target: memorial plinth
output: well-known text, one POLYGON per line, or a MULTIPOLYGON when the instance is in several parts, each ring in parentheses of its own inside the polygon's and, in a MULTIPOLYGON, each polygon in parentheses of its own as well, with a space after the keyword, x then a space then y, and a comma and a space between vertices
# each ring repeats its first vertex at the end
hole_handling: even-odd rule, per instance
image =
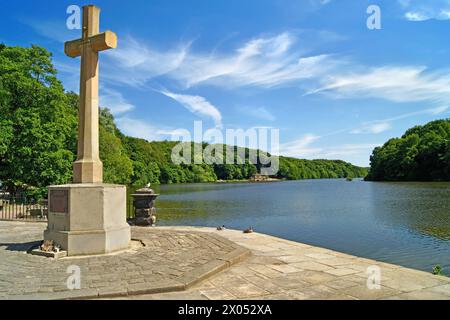
POLYGON ((68 185, 49 186, 49 201, 48 226, 44 233, 44 240, 52 239, 68 252, 68 256, 110 253, 128 248, 131 236, 130 227, 126 221, 126 187, 119 185, 97 184, 68 184, 68 185))

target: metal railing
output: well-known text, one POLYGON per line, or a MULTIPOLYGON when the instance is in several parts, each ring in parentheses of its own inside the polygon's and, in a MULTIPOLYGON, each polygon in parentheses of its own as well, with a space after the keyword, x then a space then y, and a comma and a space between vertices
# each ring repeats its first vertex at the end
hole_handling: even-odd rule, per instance
POLYGON ((48 212, 48 208, 47 204, 45 200, 36 202, 28 199, 20 198, 9 197, 7 198, 0 198, 0 220, 8 220, 31 221, 47 221, 48 212))
MULTIPOLYGON (((48 205, 46 200, 38 201, 31 200, 23 198, 18 198, 6 196, 7 197, 0 197, 0 220, 7 220, 30 221, 47 221, 48 213, 48 205)), ((134 218, 135 212, 134 208, 133 201, 130 197, 127 197, 127 201, 126 205, 127 211, 127 218, 134 218)))

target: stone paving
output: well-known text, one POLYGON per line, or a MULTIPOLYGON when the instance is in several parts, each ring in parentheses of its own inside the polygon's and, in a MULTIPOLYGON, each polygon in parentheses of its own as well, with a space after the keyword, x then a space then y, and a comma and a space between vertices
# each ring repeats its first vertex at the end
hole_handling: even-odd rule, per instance
POLYGON ((260 299, 332 299, 336 300, 379 299, 437 299, 450 300, 450 278, 380 262, 256 233, 244 234, 240 231, 228 230, 220 231, 210 228, 181 227, 133 228, 133 237, 142 239, 147 246, 116 255, 98 257, 62 259, 58 261, 28 255, 22 252, 40 238, 45 224, 8 222, 0 222, 0 299, 55 298, 115 297, 119 299, 193 299, 197 300, 260 299), (82 269, 82 290, 67 292, 65 284, 67 265, 79 263, 82 269), (368 275, 366 271, 369 266, 378 266, 381 271, 381 288, 370 290, 367 286, 368 275))
POLYGON ((154 228, 132 228, 132 236, 135 240, 131 249, 120 253, 100 256, 63 258, 58 260, 35 256, 25 253, 32 247, 39 244, 45 224, 17 222, 0 222, 0 299, 45 299, 90 298, 133 295, 147 293, 178 291, 186 289, 207 277, 226 268, 247 256, 251 252, 217 235, 201 232, 190 231, 162 230, 154 228), (69 290, 66 283, 69 276, 68 267, 74 265, 80 267, 81 290, 69 290))
POLYGON ((203 300, 207 299, 218 300, 241 299, 250 300, 255 299, 268 300, 272 299, 285 300, 326 299, 331 300, 414 299, 450 300, 450 278, 439 276, 435 276, 429 273, 390 264, 353 256, 329 250, 256 233, 248 234, 231 230, 217 231, 213 229, 199 228, 166 228, 186 231, 193 230, 216 233, 252 251, 251 257, 239 263, 184 292, 169 293, 128 297, 126 299, 186 299, 203 300), (381 271, 381 289, 368 289, 367 285, 368 275, 366 271, 369 266, 378 266, 381 271))

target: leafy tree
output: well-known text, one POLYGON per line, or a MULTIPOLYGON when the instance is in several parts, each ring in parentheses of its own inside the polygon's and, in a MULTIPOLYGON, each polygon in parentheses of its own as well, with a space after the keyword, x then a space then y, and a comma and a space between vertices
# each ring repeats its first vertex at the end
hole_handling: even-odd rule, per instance
POLYGON ((391 139, 385 143, 382 147, 375 148, 371 157, 371 167, 367 179, 378 181, 382 180, 393 181, 408 181, 417 180, 422 181, 441 180, 450 181, 450 119, 433 121, 423 126, 417 126, 410 129, 400 138, 391 139))
POLYGON ((103 180, 108 183, 127 184, 131 183, 131 179, 133 174, 133 163, 127 155, 123 146, 122 145, 122 141, 106 128, 101 125, 99 130, 100 146, 100 157, 103 163, 103 180))
POLYGON ((30 48, 10 47, 2 45, 0 49, 0 129, 1 133, 0 144, 0 155, 1 159, 0 178, 13 194, 17 188, 27 185, 43 188, 51 184, 61 184, 70 181, 74 156, 65 146, 73 144, 74 135, 72 133, 76 126, 76 118, 75 113, 68 103, 68 98, 61 84, 56 77, 56 72, 51 62, 51 54, 44 49, 36 46, 30 48))

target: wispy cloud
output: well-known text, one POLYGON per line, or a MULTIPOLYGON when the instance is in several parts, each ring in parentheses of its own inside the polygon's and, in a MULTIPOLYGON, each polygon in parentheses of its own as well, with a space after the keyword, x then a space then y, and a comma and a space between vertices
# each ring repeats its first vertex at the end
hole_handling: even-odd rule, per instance
POLYGON ((378 134, 386 131, 392 128, 392 122, 408 118, 413 117, 424 115, 438 115, 446 113, 450 108, 449 106, 441 106, 434 108, 430 108, 413 112, 406 113, 393 117, 380 120, 376 120, 364 123, 359 127, 351 130, 350 133, 357 134, 378 134))
POLYGON ((317 147, 311 147, 311 144, 315 142, 322 137, 312 134, 307 134, 296 140, 281 144, 280 145, 280 155, 301 158, 306 158, 314 155, 319 153, 322 149, 317 147))
POLYGON ((181 82, 187 87, 205 84, 231 88, 245 86, 272 87, 291 83, 296 80, 306 79, 319 76, 325 72, 327 66, 331 65, 331 61, 325 64, 325 60, 329 60, 329 55, 319 55, 302 57, 292 49, 296 40, 294 36, 289 33, 284 33, 271 37, 262 37, 250 40, 230 54, 196 55, 188 55, 184 63, 169 76, 181 82))
POLYGON ((449 111, 450 107, 448 106, 440 106, 433 108, 429 108, 413 112, 411 112, 403 114, 383 120, 384 121, 394 121, 403 119, 416 116, 429 114, 427 115, 436 115, 443 114, 449 111))
POLYGON ((309 87, 306 94, 325 93, 337 98, 379 98, 397 102, 431 101, 437 103, 450 102, 450 74, 429 70, 424 66, 391 66, 369 67, 355 63, 349 58, 336 55, 320 54, 309 56, 302 56, 297 44, 298 40, 294 34, 287 32, 272 36, 263 36, 247 41, 232 52, 219 53, 215 50, 209 53, 194 52, 190 42, 164 52, 151 48, 132 38, 125 39, 122 48, 107 53, 114 67, 109 68, 106 76, 111 80, 132 85, 142 86, 155 77, 163 76, 180 84, 187 88, 203 85, 211 85, 223 88, 232 88, 252 86, 264 89, 281 86, 295 86, 303 89, 309 87))
POLYGON ((149 141, 152 141, 164 139, 171 139, 173 136, 186 134, 184 133, 186 132, 180 129, 168 128, 163 128, 157 127, 151 124, 147 121, 142 120, 133 118, 127 116, 117 117, 116 121, 119 129, 125 134, 134 137, 145 139, 149 141))
POLYGON ((338 98, 379 98, 397 102, 432 101, 438 103, 450 102, 450 75, 439 72, 428 72, 426 67, 420 67, 412 66, 400 67, 395 66, 391 67, 381 67, 363 70, 365 69, 357 66, 356 71, 338 73, 329 76, 320 80, 323 84, 320 88, 309 91, 308 94, 317 93, 329 93, 338 98))
POLYGON ((270 111, 265 107, 239 107, 238 109, 240 113, 251 117, 254 118, 262 120, 271 121, 269 122, 275 121, 276 118, 271 111, 270 111))
POLYGON ((57 71, 58 71, 58 76, 63 80, 65 89, 69 91, 77 92, 79 89, 79 85, 80 81, 79 76, 80 70, 79 61, 72 61, 68 60, 68 62, 63 62, 59 60, 54 60, 53 62, 57 71))
POLYGON ((390 66, 370 67, 358 64, 348 58, 337 55, 319 54, 308 56, 303 54, 296 33, 285 32, 272 36, 262 36, 246 41, 231 52, 221 53, 214 50, 208 53, 194 52, 191 41, 164 51, 150 46, 144 42, 127 36, 122 40, 118 49, 106 52, 104 79, 113 83, 144 87, 152 79, 163 76, 168 80, 172 80, 186 88, 203 85, 212 85, 224 88, 231 88, 252 86, 264 89, 281 86, 295 86, 303 89, 309 87, 306 93, 327 93, 336 98, 379 98, 397 102, 429 101, 440 102, 450 102, 450 74, 441 72, 430 71, 424 66, 390 66))
MULTIPOLYGON (((306 159, 343 159, 349 161, 355 160, 354 156, 359 156, 362 154, 368 154, 376 147, 382 145, 375 143, 366 143, 346 144, 327 146, 318 146, 317 143, 323 137, 312 134, 307 134, 296 140, 289 142, 280 145, 280 155, 306 159)), ((358 163, 361 165, 367 165, 367 161, 364 163, 358 163)))
POLYGON ((30 27, 40 35, 57 42, 63 43, 66 41, 74 39, 81 36, 81 30, 69 30, 66 26, 66 20, 38 20, 27 18, 24 18, 19 21, 30 27))
POLYGON ((166 51, 161 51, 152 48, 137 40, 129 36, 123 39, 117 49, 108 51, 105 54, 112 62, 113 67, 108 68, 107 79, 133 86, 141 86, 151 79, 168 73, 179 68, 184 61, 190 47, 190 43, 178 46, 177 48, 166 51))
POLYGON ((404 11, 404 18, 407 20, 417 22, 425 21, 434 19, 437 20, 446 20, 450 19, 450 1, 446 0, 429 0, 425 1, 421 0, 397 0, 399 4, 404 11))
POLYGON ((369 153, 375 148, 382 145, 382 143, 377 144, 377 143, 373 144, 369 143, 364 143, 362 144, 345 144, 322 148, 318 153, 314 155, 314 158, 319 159, 344 159, 349 156, 358 155, 364 152, 369 153))
POLYGON ((106 88, 101 89, 102 94, 99 98, 101 107, 106 107, 115 115, 133 110, 135 106, 127 101, 120 92, 112 89, 106 88))
POLYGON ((280 154, 286 156, 304 159, 342 159, 359 165, 366 166, 368 157, 365 155, 370 154, 370 152, 375 148, 383 144, 380 143, 351 143, 329 146, 317 145, 317 142, 324 137, 311 134, 306 134, 298 139, 280 145, 280 154))
POLYGON ((388 130, 392 128, 392 124, 388 122, 384 122, 380 121, 381 122, 376 122, 365 124, 362 126, 358 128, 352 130, 351 133, 356 134, 378 134, 388 130))
POLYGON ((159 92, 178 102, 191 112, 195 114, 203 117, 207 117, 211 118, 214 122, 216 127, 222 127, 222 116, 218 108, 213 105, 203 97, 183 94, 178 94, 165 90, 159 92))
POLYGON ((130 37, 125 38, 119 48, 106 54, 116 67, 108 76, 112 80, 139 86, 156 77, 164 75, 168 78, 176 81, 186 88, 202 85, 212 85, 230 88, 245 86, 272 87, 289 84, 297 80, 308 79, 325 73, 333 64, 333 59, 327 55, 302 56, 295 46, 297 39, 293 34, 287 32, 272 36, 264 36, 255 38, 244 43, 233 51, 228 53, 220 53, 215 50, 205 53, 192 51, 192 41, 172 49, 164 51, 149 47, 142 42, 130 37))
POLYGON ((310 133, 304 135, 298 139, 284 143, 280 145, 280 155, 309 159, 340 159, 364 166, 368 164, 367 162, 368 156, 374 148, 383 144, 381 143, 351 143, 328 146, 318 145, 319 141, 326 141, 325 138, 335 135, 344 133, 359 134, 378 134, 383 132, 392 128, 394 122, 399 120, 422 115, 440 115, 449 112, 450 106, 439 106, 441 107, 430 108, 413 112, 406 113, 396 116, 380 120, 376 120, 364 123, 359 127, 352 129, 343 129, 328 134, 318 135, 310 133))

